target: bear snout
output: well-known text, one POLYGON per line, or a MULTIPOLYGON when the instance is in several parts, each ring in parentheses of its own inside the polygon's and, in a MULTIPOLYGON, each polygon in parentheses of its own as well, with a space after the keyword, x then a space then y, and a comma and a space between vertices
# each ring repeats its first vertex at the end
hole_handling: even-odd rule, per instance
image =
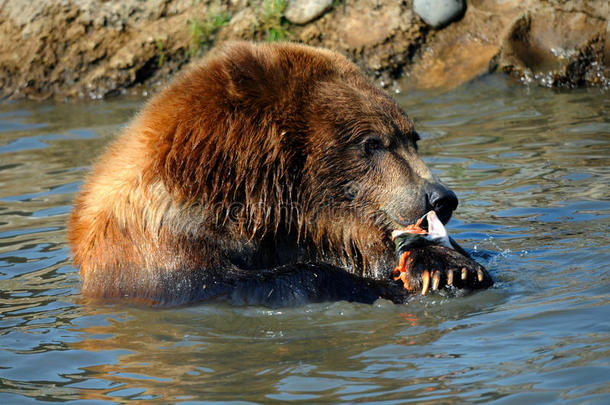
POLYGON ((425 193, 426 203, 425 201, 426 211, 434 210, 443 224, 447 224, 450 219, 453 212, 458 207, 458 199, 455 193, 450 189, 438 183, 429 183, 426 188, 425 193))

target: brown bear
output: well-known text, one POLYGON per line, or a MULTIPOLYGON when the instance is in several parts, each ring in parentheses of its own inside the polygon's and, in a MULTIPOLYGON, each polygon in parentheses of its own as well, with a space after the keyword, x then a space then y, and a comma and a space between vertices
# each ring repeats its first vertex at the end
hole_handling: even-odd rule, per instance
POLYGON ((413 221, 432 208, 445 224, 458 204, 455 194, 438 182, 417 155, 418 135, 411 120, 389 96, 371 84, 355 66, 338 53, 290 43, 258 44, 237 42, 220 47, 154 97, 100 159, 76 199, 68 230, 75 264, 80 267, 84 294, 93 297, 142 299, 161 304, 177 304, 201 300, 224 299, 245 303, 284 304, 341 299, 370 302, 381 296, 401 302, 410 294, 390 277, 396 261, 390 232, 413 221))

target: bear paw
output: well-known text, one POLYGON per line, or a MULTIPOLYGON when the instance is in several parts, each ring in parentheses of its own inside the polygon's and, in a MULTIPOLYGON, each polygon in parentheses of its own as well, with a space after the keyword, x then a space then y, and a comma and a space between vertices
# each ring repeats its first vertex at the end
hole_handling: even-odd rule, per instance
POLYGON ((492 277, 485 268, 471 259, 451 249, 441 246, 429 246, 402 252, 399 257, 399 262, 392 274, 395 281, 402 281, 404 288, 411 292, 421 291, 422 296, 427 294, 430 290, 434 291, 442 289, 463 289, 470 290, 487 288, 493 285, 492 277))

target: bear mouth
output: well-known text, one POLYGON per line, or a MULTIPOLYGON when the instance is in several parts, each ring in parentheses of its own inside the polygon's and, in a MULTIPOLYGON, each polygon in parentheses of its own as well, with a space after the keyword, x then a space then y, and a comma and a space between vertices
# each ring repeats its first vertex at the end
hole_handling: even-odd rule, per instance
MULTIPOLYGON (((394 229, 405 228, 417 221, 411 221, 403 217, 398 213, 393 214, 390 212, 383 210, 384 214, 395 224, 390 225, 390 234, 394 229)), ((427 213, 421 217, 417 219, 420 220, 419 226, 424 230, 428 231, 428 226, 427 213)), ((441 222, 445 223, 444 222, 441 218, 441 222)))

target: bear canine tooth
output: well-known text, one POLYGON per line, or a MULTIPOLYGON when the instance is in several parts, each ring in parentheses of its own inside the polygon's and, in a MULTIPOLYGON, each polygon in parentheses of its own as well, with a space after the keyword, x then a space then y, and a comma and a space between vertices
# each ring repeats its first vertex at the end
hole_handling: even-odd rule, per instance
POLYGON ((481 282, 482 282, 484 278, 484 274, 482 270, 482 269, 478 268, 480 269, 477 269, 477 273, 478 281, 481 282))
POLYGON ((453 270, 447 270, 446 275, 447 273, 447 285, 452 285, 453 283, 453 270))
POLYGON ((461 271, 461 278, 464 282, 467 278, 468 273, 465 267, 463 267, 461 271))

